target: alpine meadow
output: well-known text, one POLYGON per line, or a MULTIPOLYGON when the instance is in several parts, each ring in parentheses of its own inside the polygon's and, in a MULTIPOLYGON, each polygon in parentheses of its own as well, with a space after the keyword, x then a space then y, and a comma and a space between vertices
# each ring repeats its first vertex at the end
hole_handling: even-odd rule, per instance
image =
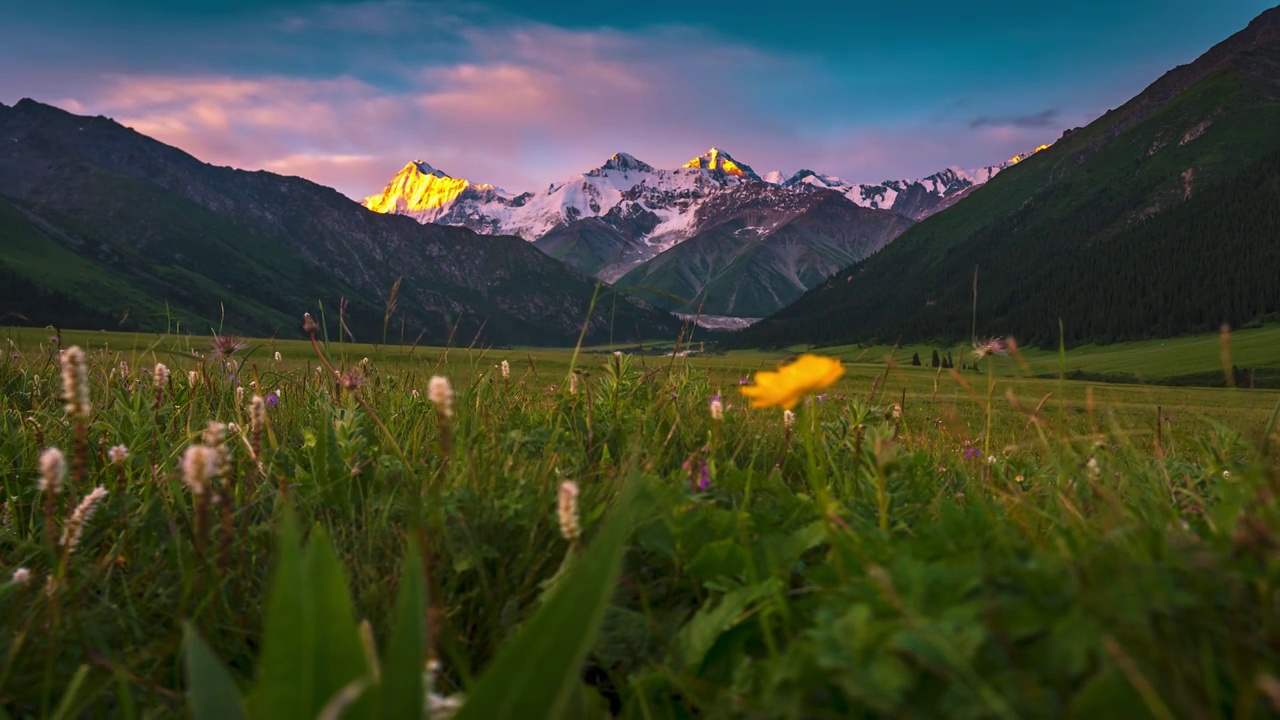
POLYGON ((1280 8, 1249 0, 959 6, 931 0, 904 7, 739 4, 441 3, 431 0, 74 2, 1 11, 0 198, 0 718, 682 720, 697 718, 1269 718, 1280 714, 1280 8))

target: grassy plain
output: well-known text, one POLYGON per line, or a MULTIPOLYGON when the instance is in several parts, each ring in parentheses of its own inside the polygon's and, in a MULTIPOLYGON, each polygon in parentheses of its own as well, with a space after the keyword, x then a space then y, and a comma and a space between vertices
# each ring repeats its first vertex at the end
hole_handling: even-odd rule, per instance
MULTIPOLYGON (((451 349, 247 340, 230 366, 212 355, 212 337, 64 332, 61 343, 86 348, 93 413, 82 424, 64 412, 57 349, 41 330, 2 330, 0 480, 5 496, 0 538, 0 705, 10 716, 382 717, 422 715, 469 717, 1085 717, 1262 717, 1280 710, 1280 478, 1275 391, 1103 383, 1043 378, 1057 359, 1030 352, 958 372, 886 362, 887 348, 840 348, 847 374, 804 405, 788 428, 779 409, 749 409, 736 389, 741 381, 787 357, 782 351, 672 357, 664 350, 451 349), (207 442, 226 454, 222 471, 199 493, 184 475, 184 453, 207 442), (71 468, 59 495, 39 492, 40 452, 62 447, 71 468), (71 547, 62 539, 77 504, 97 485, 109 492, 71 547), (556 505, 564 482, 575 482, 581 538, 565 532, 556 505), (451 419, 428 396, 432 376, 449 377, 456 392, 451 419), (255 392, 274 398, 259 433, 246 406, 255 392), (235 424, 224 442, 202 436, 209 420, 235 424), (157 393, 151 371, 158 361, 172 374, 157 393), (722 422, 710 416, 715 395, 726 406, 722 422), (108 449, 126 445, 130 457, 113 463, 108 449)), ((1218 337, 1174 341, 1170 356, 1149 343, 1068 352, 1068 369, 1184 374, 1222 372, 1218 337)), ((1231 337, 1233 357, 1262 366, 1273 329, 1231 337)))

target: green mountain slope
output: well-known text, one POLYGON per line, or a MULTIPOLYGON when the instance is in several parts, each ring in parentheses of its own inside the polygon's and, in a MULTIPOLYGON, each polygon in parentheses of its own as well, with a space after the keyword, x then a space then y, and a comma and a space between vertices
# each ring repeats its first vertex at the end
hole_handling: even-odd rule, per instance
POLYGON ((1280 310, 1280 285, 1274 278, 1280 263, 1280 185, 1280 10, 1271 9, 1193 63, 1171 71, 1131 101, 1002 174, 949 209, 916 225, 884 250, 832 278, 787 308, 742 334, 743 344, 830 344, 866 340, 952 340, 971 336, 974 270, 978 274, 977 335, 1014 335, 1026 343, 1056 344, 1061 318, 1068 343, 1108 342, 1216 329, 1223 321, 1236 326, 1272 316, 1280 310))
POLYGON ((913 224, 910 219, 889 211, 861 208, 837 192, 809 188, 781 189, 757 183, 721 193, 697 211, 715 220, 702 224, 697 233, 636 267, 619 280, 616 286, 662 307, 684 312, 737 317, 762 317, 779 310, 834 273, 885 246, 913 224))
MULTIPOLYGON (((172 318, 199 332, 211 326, 244 333, 297 335, 301 313, 320 301, 333 310, 345 299, 349 326, 360 340, 380 339, 386 301, 393 283, 403 277, 391 336, 412 339, 441 344, 453 335, 459 343, 569 344, 576 341, 596 289, 595 281, 539 252, 518 238, 478 236, 464 229, 421 225, 408 218, 374 214, 334 191, 297 178, 211 166, 104 118, 79 117, 27 99, 10 108, 0 104, 0 314, 5 323, 162 330, 172 318)), ((588 340, 675 335, 679 328, 676 318, 606 289, 589 325, 588 340)))

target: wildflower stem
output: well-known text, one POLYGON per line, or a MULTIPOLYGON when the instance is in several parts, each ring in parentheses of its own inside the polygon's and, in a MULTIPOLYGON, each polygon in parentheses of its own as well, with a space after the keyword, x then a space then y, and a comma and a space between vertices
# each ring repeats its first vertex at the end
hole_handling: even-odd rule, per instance
POLYGON ((995 383, 994 376, 994 371, 995 355, 987 357, 987 382, 986 409, 983 455, 984 459, 991 457, 990 446, 992 420, 994 387, 995 383))

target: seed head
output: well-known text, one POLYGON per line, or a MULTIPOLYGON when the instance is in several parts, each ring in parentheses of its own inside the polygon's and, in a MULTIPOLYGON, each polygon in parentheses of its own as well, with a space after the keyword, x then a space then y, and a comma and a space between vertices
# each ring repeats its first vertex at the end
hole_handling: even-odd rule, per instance
POLYGON ((112 464, 123 464, 130 456, 127 446, 120 444, 110 448, 108 452, 108 458, 112 464))
POLYGON ((211 354, 215 357, 225 360, 231 360, 235 353, 245 348, 247 345, 235 336, 229 335, 216 335, 213 342, 211 350, 211 354))
POLYGON ((501 361, 501 374, 504 380, 509 379, 510 377, 510 363, 506 360, 501 361))
POLYGON ((339 383, 346 391, 356 391, 364 385, 364 376, 359 372, 353 369, 339 376, 339 383))
POLYGON ((73 346, 62 351, 62 358, 63 396, 66 401, 66 412, 73 418, 80 421, 87 420, 92 409, 89 399, 89 385, 84 352, 77 346, 73 346))
POLYGON ((434 376, 429 380, 428 394, 429 398, 442 416, 448 419, 453 417, 453 404, 454 394, 449 380, 442 376, 434 376))
POLYGON ((236 388, 235 392, 235 396, 237 405, 242 405, 245 392, 245 388, 241 386, 236 388))
POLYGON ((73 551, 78 543, 82 533, 84 524, 90 519, 98 503, 107 496, 108 492, 103 486, 98 486, 84 497, 74 510, 64 527, 60 544, 66 551, 73 551))
POLYGON ((562 482, 559 490, 558 513, 558 518, 562 536, 570 542, 575 542, 580 536, 581 531, 578 512, 578 500, 579 490, 577 484, 571 481, 562 482))
POLYGON ((309 334, 317 332, 320 328, 318 324, 311 315, 310 313, 304 313, 303 320, 303 331, 309 334))
POLYGON ((1002 338, 990 338, 974 345, 973 356, 978 359, 982 359, 994 355, 1005 355, 1009 352, 1007 346, 1002 338))
POLYGON ((167 385, 169 381, 170 375, 169 369, 162 363, 156 363, 153 373, 153 378, 156 390, 163 390, 167 385))
POLYGON ((282 356, 280 352, 277 350, 274 354, 274 358, 277 363, 282 362, 282 356))
POLYGON ((709 409, 711 419, 716 422, 723 421, 724 409, 720 396, 717 395, 712 398, 710 402, 709 409))
POLYGON ((198 384, 199 380, 199 375, 197 371, 193 370, 188 372, 188 377, 189 385, 194 388, 198 384))
POLYGON ((66 465, 64 455, 58 448, 51 447, 44 450, 41 454, 39 460, 41 476, 37 483, 37 488, 42 492, 48 492, 57 493, 61 492, 62 486, 66 473, 66 465))
POLYGON ((570 395, 577 395, 579 377, 578 373, 575 371, 570 374, 569 391, 570 395))
POLYGON ((783 415, 783 422, 784 428, 789 429, 794 427, 796 418, 794 412, 790 410, 784 410, 783 415))

